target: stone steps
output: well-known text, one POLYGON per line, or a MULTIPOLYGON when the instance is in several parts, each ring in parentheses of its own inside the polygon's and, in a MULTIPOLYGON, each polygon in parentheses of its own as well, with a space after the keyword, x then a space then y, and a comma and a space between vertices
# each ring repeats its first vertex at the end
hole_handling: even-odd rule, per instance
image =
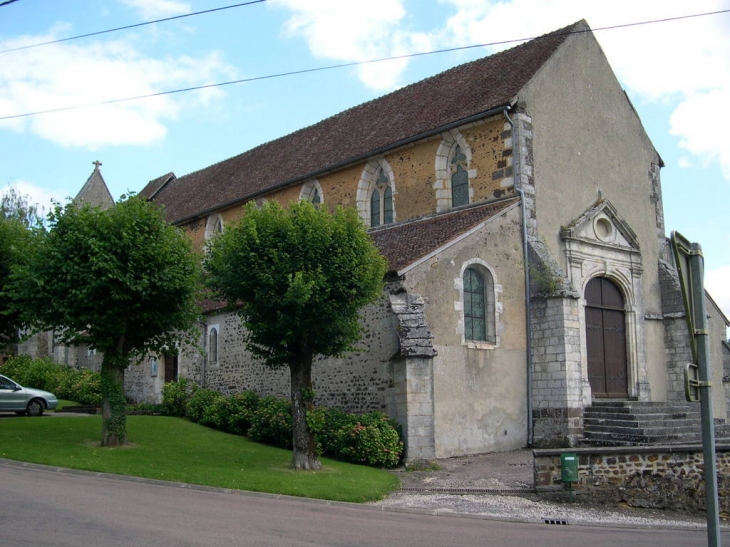
MULTIPOLYGON (((584 433, 582 444, 597 446, 640 446, 662 444, 697 444, 702 442, 701 415, 698 405, 626 401, 608 401, 595 403, 584 410, 584 433)), ((730 425, 720 423, 716 428, 716 439, 725 440, 730 439, 730 425)))

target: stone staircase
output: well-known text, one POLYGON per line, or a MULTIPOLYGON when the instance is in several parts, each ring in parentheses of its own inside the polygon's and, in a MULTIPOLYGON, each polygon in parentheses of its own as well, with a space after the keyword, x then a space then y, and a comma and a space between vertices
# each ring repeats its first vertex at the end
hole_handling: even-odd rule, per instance
MULTIPOLYGON (((702 444, 701 417, 699 404, 681 404, 629 401, 595 402, 584 410, 584 437, 581 444, 591 446, 642 446, 666 444, 702 444)), ((730 441, 730 427, 726 424, 716 424, 716 444, 730 441)))

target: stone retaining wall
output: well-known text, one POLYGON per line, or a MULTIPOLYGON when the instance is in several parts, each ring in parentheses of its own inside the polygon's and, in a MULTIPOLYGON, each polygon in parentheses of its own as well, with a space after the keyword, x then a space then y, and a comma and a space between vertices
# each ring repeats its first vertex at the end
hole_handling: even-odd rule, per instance
MULTIPOLYGON (((674 445, 670 446, 635 447, 597 447, 562 450, 533 450, 535 487, 539 494, 569 489, 561 480, 561 454, 572 453, 578 457, 578 482, 572 483, 572 489, 576 497, 585 497, 609 503, 623 502, 635 507, 681 510, 705 510, 704 464, 702 447, 698 445, 674 445)), ((721 512, 730 513, 730 445, 718 445, 716 448, 719 506, 721 512)))

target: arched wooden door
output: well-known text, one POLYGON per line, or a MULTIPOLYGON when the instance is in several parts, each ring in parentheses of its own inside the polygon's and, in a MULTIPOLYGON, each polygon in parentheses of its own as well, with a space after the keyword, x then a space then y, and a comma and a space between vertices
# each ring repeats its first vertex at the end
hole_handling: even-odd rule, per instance
POLYGON ((591 280, 586 287, 586 307, 585 312, 588 367, 588 375, 593 397, 627 398, 628 393, 627 352, 626 344, 624 300, 619 288, 607 278, 599 277, 591 280))

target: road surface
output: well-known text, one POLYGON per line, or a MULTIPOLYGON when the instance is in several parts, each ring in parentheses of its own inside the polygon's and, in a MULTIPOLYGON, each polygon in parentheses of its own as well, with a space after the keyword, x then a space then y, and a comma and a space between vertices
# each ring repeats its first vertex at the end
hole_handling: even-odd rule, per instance
MULTIPOLYGON (((632 529, 516 523, 452 516, 436 516, 418 513, 385 511, 372 507, 266 495, 187 487, 174 483, 164 483, 31 466, 0 460, 0 545, 11 547, 69 547, 92 546, 106 547, 261 546, 378 546, 419 547, 455 545, 478 546, 603 547, 660 545, 664 547, 706 545, 706 531, 692 531, 632 529)), ((722 540, 730 546, 730 534, 722 540)))

